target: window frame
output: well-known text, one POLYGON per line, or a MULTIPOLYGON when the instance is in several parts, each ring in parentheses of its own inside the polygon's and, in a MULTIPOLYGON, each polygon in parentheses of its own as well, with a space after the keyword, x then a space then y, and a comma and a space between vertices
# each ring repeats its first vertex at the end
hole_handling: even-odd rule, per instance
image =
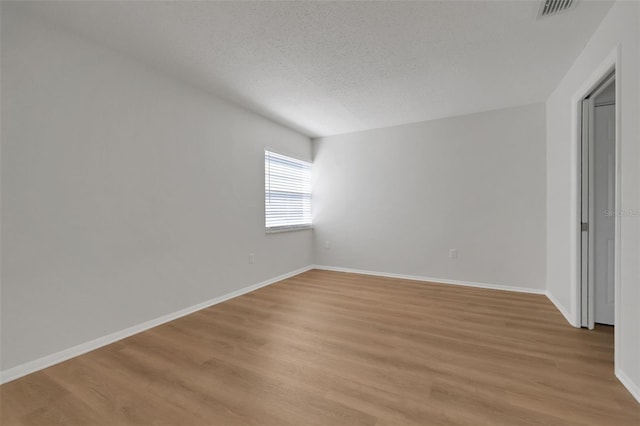
POLYGON ((311 176, 312 162, 304 160, 277 152, 277 151, 266 148, 264 150, 264 187, 265 191, 264 196, 264 226, 266 234, 272 234, 285 232, 289 232, 313 229, 311 213, 311 176), (270 175, 267 165, 271 160, 268 159, 269 154, 273 154, 277 157, 281 157, 286 160, 296 163, 302 164, 308 167, 308 192, 302 192, 299 194, 308 194, 309 202, 309 222, 307 223, 280 225, 268 226, 268 210, 269 204, 268 197, 271 192, 270 181, 269 179, 270 175))

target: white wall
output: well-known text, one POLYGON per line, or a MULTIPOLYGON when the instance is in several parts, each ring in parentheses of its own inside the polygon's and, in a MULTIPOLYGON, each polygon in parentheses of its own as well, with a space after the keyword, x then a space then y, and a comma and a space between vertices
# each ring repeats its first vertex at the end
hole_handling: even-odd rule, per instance
POLYGON ((2 304, 1 309, 3 370, 311 264, 312 260, 312 231, 264 235, 263 150, 265 146, 305 159, 311 159, 310 139, 181 83, 114 52, 57 29, 33 17, 16 12, 6 3, 2 8, 2 304), (256 254, 256 264, 248 265, 248 253, 256 254))
MULTIPOLYGON (((640 114, 640 81, 639 52, 640 2, 618 2, 611 9, 589 42, 547 102, 547 281, 548 291, 574 324, 578 324, 578 304, 577 243, 578 234, 577 213, 577 158, 578 146, 577 123, 577 101, 588 89, 588 82, 597 76, 596 71, 605 65, 608 57, 615 57, 614 49, 619 48, 618 79, 616 85, 618 90, 617 105, 621 113, 618 133, 621 143, 619 152, 621 177, 619 207, 630 210, 640 209, 640 130, 638 126, 640 114)), ((618 307, 622 321, 616 327, 617 342, 616 367, 636 391, 636 397, 640 398, 640 241, 640 216, 621 217, 620 291, 618 307)))
POLYGON ((545 111, 544 103, 439 120, 318 139, 314 141, 314 192, 315 264, 414 276, 527 288, 545 289, 545 111), (458 259, 448 259, 449 248, 458 249, 458 259), (330 241, 331 249, 325 249, 325 241, 330 241))

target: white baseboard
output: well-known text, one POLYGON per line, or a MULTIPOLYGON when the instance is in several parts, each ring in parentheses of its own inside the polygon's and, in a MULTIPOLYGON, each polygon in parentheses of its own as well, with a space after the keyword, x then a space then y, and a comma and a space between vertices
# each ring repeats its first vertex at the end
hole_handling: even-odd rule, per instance
POLYGON ((623 371, 616 367, 615 372, 616 376, 619 380, 627 389, 634 397, 640 404, 640 385, 634 383, 623 371))
POLYGON ((457 285, 482 288, 507 291, 536 294, 546 294, 545 290, 532 288, 518 287, 495 284, 482 283, 465 281, 426 277, 382 272, 361 270, 348 268, 320 265, 313 265, 313 269, 369 275, 404 279, 418 281, 457 285))
POLYGON ((0 385, 16 379, 102 347, 165 323, 239 296, 310 270, 313 266, 307 266, 244 288, 226 294, 163 316, 145 322, 75 346, 14 367, 4 370, 0 372, 0 385))
MULTIPOLYGON (((78 356, 144 331, 195 312, 242 295, 313 269, 406 279, 410 280, 484 288, 489 289, 546 295, 572 326, 577 327, 561 304, 551 294, 544 290, 464 281, 459 281, 391 273, 387 273, 321 265, 311 265, 226 294, 218 297, 137 325, 107 335, 32 361, 11 368, 0 372, 0 385, 78 356)), ((640 404, 640 387, 633 382, 622 370, 616 367, 615 374, 620 381, 636 399, 640 404)))
POLYGON ((547 291, 544 292, 547 297, 555 306, 561 313, 565 318, 573 327, 580 328, 580 324, 575 322, 575 321, 565 308, 552 294, 547 291))

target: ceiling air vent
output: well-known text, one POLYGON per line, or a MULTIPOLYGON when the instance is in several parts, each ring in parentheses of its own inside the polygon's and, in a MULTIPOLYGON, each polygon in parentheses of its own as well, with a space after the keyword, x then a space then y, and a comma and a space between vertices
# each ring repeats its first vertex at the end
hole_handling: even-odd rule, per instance
POLYGON ((538 14, 538 18, 548 17, 573 8, 576 4, 578 0, 545 0, 541 6, 538 14))

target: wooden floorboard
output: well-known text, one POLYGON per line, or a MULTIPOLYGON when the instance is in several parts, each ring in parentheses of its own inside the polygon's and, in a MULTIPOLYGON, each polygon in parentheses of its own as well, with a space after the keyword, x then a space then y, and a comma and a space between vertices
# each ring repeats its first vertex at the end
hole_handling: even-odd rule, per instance
POLYGON ((314 270, 214 306, 1 386, 0 391, 0 425, 222 425, 300 426, 367 425, 640 425, 640 406, 616 379, 613 372, 613 328, 602 326, 590 331, 571 327, 545 296, 314 270))

